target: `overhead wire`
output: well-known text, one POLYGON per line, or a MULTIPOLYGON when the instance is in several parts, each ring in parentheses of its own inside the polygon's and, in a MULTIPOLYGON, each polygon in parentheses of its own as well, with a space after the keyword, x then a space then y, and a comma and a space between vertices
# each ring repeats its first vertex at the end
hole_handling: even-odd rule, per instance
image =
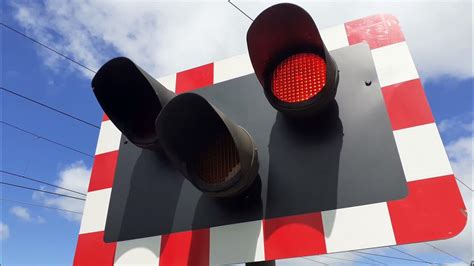
POLYGON ((449 253, 429 243, 425 243, 427 242, 423 243, 433 248, 434 249, 439 251, 447 255, 460 261, 469 265, 469 264, 470 263, 466 262, 460 258, 449 253))
POLYGON ((60 52, 53 48, 41 42, 30 36, 11 26, 4 23, 5 22, 0 22, 0 25, 18 34, 47 49, 68 60, 85 69, 93 73, 96 73, 96 71, 89 67, 60 52))
POLYGON ((8 202, 18 204, 29 206, 44 208, 49 209, 66 212, 74 213, 79 214, 84 214, 81 212, 75 211, 58 208, 48 206, 44 205, 38 204, 29 203, 10 199, 0 198, 0 201, 8 202))
MULTIPOLYGON (((38 101, 14 91, 8 89, 4 87, 0 87, 1 90, 21 98, 58 113, 92 127, 99 129, 100 127, 92 123, 68 113, 60 110, 49 105, 38 101)), ((96 73, 96 71, 82 64, 68 56, 26 34, 15 28, 0 21, 0 25, 20 35, 45 48, 83 68, 93 73, 96 73)), ((90 157, 94 157, 93 155, 81 151, 69 146, 39 135, 14 125, 3 121, 0 121, 5 125, 9 126, 23 132, 53 143, 63 147, 77 152, 90 157)), ((29 190, 41 192, 53 195, 75 199, 84 201, 86 199, 54 192, 20 185, 1 181, 0 184, 13 187, 29 190)), ((84 195, 83 193, 62 187, 57 186, 46 182, 21 175, 5 171, 1 171, 11 175, 52 186, 72 192, 84 195)), ((59 209, 58 210, 73 212, 69 210, 59 209)), ((12 202, 14 200, 8 200, 12 202)), ((18 200, 17 203, 21 203, 18 200)), ((45 205, 40 207, 46 207, 45 205)))
POLYGON ((6 92, 36 104, 53 111, 80 122, 89 126, 99 129, 100 127, 97 125, 93 123, 86 121, 71 114, 53 107, 47 104, 38 101, 26 96, 19 93, 6 88, 0 85, 0 89, 6 92))
POLYGON ((232 4, 231 0, 228 0, 228 4, 229 3, 233 6, 239 11, 243 14, 249 19, 253 22, 254 20, 242 10, 237 6, 233 3, 232 4))
POLYGON ((85 201, 85 198, 81 198, 64 194, 54 192, 40 189, 24 186, 7 182, 0 181, 0 184, 3 185, 19 188, 23 189, 28 190, 36 191, 45 193, 58 196, 70 198, 78 200, 85 201))
POLYGON ((38 138, 62 147, 73 151, 89 157, 94 158, 94 155, 84 152, 72 147, 65 144, 60 143, 56 141, 52 140, 48 138, 37 134, 27 130, 19 127, 10 123, 4 121, 0 121, 0 123, 1 123, 7 126, 15 129, 24 133, 25 133, 29 134, 38 138))
POLYGON ((387 265, 384 263, 379 261, 369 257, 369 256, 364 255, 355 253, 354 252, 350 252, 355 255, 363 258, 374 262, 377 263, 384 265, 387 265))
POLYGON ((390 248, 399 252, 400 253, 404 254, 415 259, 422 261, 429 264, 434 264, 431 262, 427 261, 423 259, 413 255, 409 253, 398 249, 394 247, 390 246, 389 248, 390 248))
POLYGON ((380 257, 389 258, 395 259, 408 261, 420 263, 427 263, 422 261, 398 257, 386 255, 377 254, 368 252, 357 251, 353 251, 353 252, 358 253, 360 253, 368 255, 376 256, 380 257))
POLYGON ((0 173, 2 173, 16 177, 28 180, 39 183, 65 190, 71 192, 84 196, 87 194, 79 192, 78 191, 67 188, 49 183, 45 181, 19 174, 3 170, 0 170, 0 173))
POLYGON ((471 191, 474 191, 471 187, 470 187, 457 177, 455 175, 456 180, 458 181, 467 188, 471 191))
POLYGON ((329 264, 318 261, 317 260, 305 257, 302 257, 302 259, 304 259, 314 262, 324 265, 329 266, 329 264))
POLYGON ((326 257, 332 259, 344 261, 351 262, 359 263, 364 264, 373 265, 370 263, 364 262, 353 260, 341 258, 331 256, 327 255, 323 255, 321 256, 326 257))

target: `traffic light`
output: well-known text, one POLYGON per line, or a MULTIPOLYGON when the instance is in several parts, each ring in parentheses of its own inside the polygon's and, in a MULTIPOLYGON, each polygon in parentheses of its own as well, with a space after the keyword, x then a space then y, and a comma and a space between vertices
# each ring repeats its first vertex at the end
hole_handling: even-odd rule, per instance
POLYGON ((198 94, 186 93, 177 96, 166 105, 156 120, 156 133, 162 144, 163 149, 169 159, 184 176, 201 191, 209 195, 217 197, 229 197, 238 195, 249 189, 256 179, 259 165, 256 145, 247 131, 230 120, 219 110, 198 94))
POLYGON ((201 191, 212 196, 227 197, 238 195, 250 188, 256 178, 258 169, 258 158, 255 144, 246 130, 236 125, 199 95, 190 93, 177 96, 162 85, 128 58, 120 57, 111 60, 102 66, 92 80, 93 91, 99 103, 109 118, 128 139, 132 143, 141 148, 157 151, 163 149, 175 167, 201 191))
POLYGON ((112 59, 102 66, 92 80, 92 87, 95 95, 99 103, 107 115, 117 128, 127 137, 129 141, 142 148, 154 150, 160 150, 159 140, 155 131, 155 121, 163 106, 173 98, 175 94, 168 90, 150 75, 125 56, 112 59))
POLYGON ((250 58, 256 75, 264 90, 265 95, 272 106, 284 114, 295 117, 307 116, 319 113, 323 109, 335 98, 339 77, 337 65, 329 53, 312 18, 305 10, 298 6, 284 3, 275 5, 263 11, 252 23, 247 33, 247 42, 250 58))

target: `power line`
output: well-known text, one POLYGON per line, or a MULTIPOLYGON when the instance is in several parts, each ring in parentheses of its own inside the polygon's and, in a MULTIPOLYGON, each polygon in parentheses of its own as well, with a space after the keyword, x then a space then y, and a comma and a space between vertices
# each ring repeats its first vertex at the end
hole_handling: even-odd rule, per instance
POLYGON ((386 265, 385 263, 381 262, 367 256, 359 254, 352 252, 352 254, 356 255, 371 261, 384 265, 386 265))
POLYGON ((99 129, 100 127, 95 124, 92 123, 84 120, 68 113, 60 110, 56 108, 50 106, 33 99, 14 91, 8 89, 3 87, 0 87, 2 90, 11 94, 29 101, 48 109, 68 117, 85 124, 93 127, 99 129))
POLYGON ((1 25, 10 30, 26 38, 43 47, 51 51, 64 58, 93 73, 96 73, 96 71, 88 67, 66 55, 60 52, 41 42, 16 29, 2 22, 0 22, 1 25))
POLYGON ((6 182, 0 181, 0 184, 10 186, 24 189, 29 190, 37 191, 42 192, 49 194, 75 199, 85 201, 85 199, 63 194, 53 192, 39 189, 23 186, 6 182))
POLYGON ((382 257, 395 259, 408 261, 420 263, 426 263, 424 262, 419 260, 415 260, 403 258, 391 256, 386 255, 382 255, 373 253, 358 251, 353 251, 356 253, 361 253, 363 254, 377 256, 382 257))
POLYGON ((427 243, 425 242, 426 245, 430 246, 435 249, 447 255, 460 261, 469 265, 470 264, 466 262, 462 260, 462 259, 447 252, 429 243, 427 243))
POLYGON ((248 18, 253 22, 254 20, 242 10, 229 0, 228 0, 228 4, 229 3, 233 6, 248 18))
POLYGON ((458 181, 471 191, 474 191, 471 187, 470 187, 457 177, 455 175, 456 180, 458 181))
POLYGON ((389 248, 390 248, 399 252, 413 258, 424 262, 430 264, 434 264, 431 262, 429 262, 425 260, 420 258, 408 253, 401 250, 397 249, 394 247, 389 246, 389 248))
POLYGON ((335 257, 330 256, 326 255, 323 255, 323 257, 325 257, 337 260, 352 262, 358 263, 372 265, 369 263, 358 261, 347 259, 335 257))
POLYGON ((51 207, 44 205, 28 203, 19 201, 13 200, 8 199, 0 198, 0 201, 8 202, 25 205, 31 206, 45 208, 60 211, 74 213, 78 214, 82 214, 82 212, 80 212, 69 210, 58 208, 51 207))
POLYGON ((25 129, 21 128, 17 126, 4 121, 0 121, 0 123, 4 124, 19 131, 26 133, 54 144, 73 151, 89 157, 94 158, 94 155, 78 150, 77 149, 72 147, 58 142, 45 137, 32 132, 25 129))
POLYGON ((62 189, 68 191, 85 196, 86 196, 86 194, 70 189, 60 186, 55 185, 44 181, 33 178, 18 174, 2 170, 0 170, 1 173, 4 173, 13 176, 25 179, 39 183, 54 187, 62 189))
POLYGON ((304 259, 314 262, 324 265, 329 266, 329 264, 325 263, 312 259, 306 257, 302 257, 302 259, 304 259))

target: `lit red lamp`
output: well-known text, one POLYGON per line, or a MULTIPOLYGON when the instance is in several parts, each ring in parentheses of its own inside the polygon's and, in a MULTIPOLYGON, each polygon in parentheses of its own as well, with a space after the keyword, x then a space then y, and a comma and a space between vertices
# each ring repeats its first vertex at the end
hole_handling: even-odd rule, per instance
POLYGON ((308 116, 316 114, 327 107, 329 103, 333 101, 336 93, 338 81, 338 72, 336 63, 327 50, 316 26, 310 15, 304 9, 292 4, 279 4, 271 7, 262 12, 254 21, 247 32, 247 42, 250 58, 257 77, 264 89, 265 94, 271 105, 279 111, 290 116, 308 116))

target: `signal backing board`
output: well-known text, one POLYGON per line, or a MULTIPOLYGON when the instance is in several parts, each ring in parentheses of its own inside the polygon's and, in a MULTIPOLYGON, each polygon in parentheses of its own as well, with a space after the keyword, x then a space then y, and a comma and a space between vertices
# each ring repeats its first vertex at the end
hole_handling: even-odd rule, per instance
POLYGON ((331 165, 321 164, 314 158, 327 159, 321 154, 314 154, 312 147, 326 143, 310 134, 306 137, 314 146, 299 144, 300 136, 288 142, 294 135, 265 100, 262 90, 254 76, 248 55, 237 56, 159 79, 167 88, 179 93, 196 90, 254 136, 259 149, 262 200, 244 207, 234 203, 218 203, 202 196, 177 173, 170 169, 168 182, 162 175, 154 179, 142 172, 149 167, 139 169, 141 164, 154 165, 158 174, 165 165, 158 155, 148 154, 121 139, 121 134, 105 116, 102 124, 74 262, 78 264, 99 264, 204 265, 267 260, 320 254, 449 238, 462 231, 467 218, 463 202, 416 70, 396 19, 389 15, 376 15, 325 30, 321 32, 326 45, 340 66, 342 78, 337 97, 339 114, 332 120, 330 146, 323 150, 335 163, 331 165), (361 65, 363 72, 373 83, 369 86, 359 83, 355 86, 345 72, 357 74, 337 58, 349 58, 367 61, 371 64, 361 65), (302 175, 319 171, 339 177, 335 179, 314 178, 298 183, 302 175), (310 169, 290 163, 307 157, 315 160, 310 169), (360 154, 355 152, 354 146, 360 148, 360 154), (361 173, 350 178, 353 172, 361 173), (156 196, 157 188, 163 189, 156 196), (161 182, 169 186, 157 186, 161 182))

